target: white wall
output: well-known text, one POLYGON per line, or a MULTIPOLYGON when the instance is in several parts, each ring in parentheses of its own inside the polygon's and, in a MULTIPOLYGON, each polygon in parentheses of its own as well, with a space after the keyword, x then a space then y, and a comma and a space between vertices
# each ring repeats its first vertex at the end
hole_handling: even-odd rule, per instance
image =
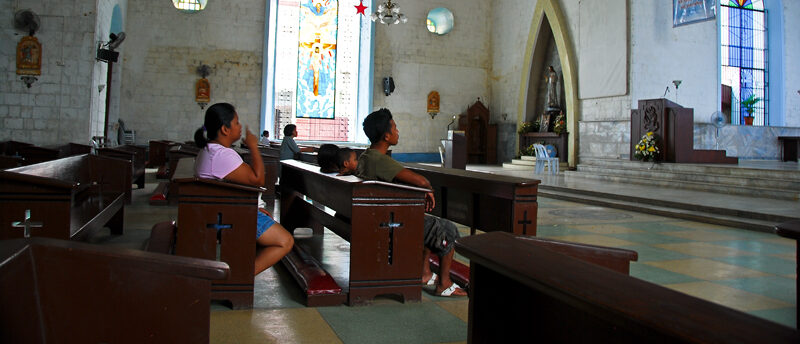
POLYGON ((410 18, 406 24, 388 26, 377 24, 375 32, 374 79, 373 108, 385 107, 391 110, 401 135, 399 143, 393 150, 397 152, 436 152, 439 140, 445 137, 447 124, 451 121, 453 114, 460 114, 479 97, 483 103, 491 108, 492 103, 489 87, 490 49, 490 24, 491 2, 482 0, 441 0, 437 1, 404 1, 400 3, 402 12, 410 18), (428 32, 425 23, 428 11, 438 7, 446 7, 454 13, 454 27, 450 33, 440 36, 428 32), (432 120, 426 112, 427 94, 435 89, 440 95, 440 114, 432 120), (383 94, 382 78, 392 76, 396 86, 396 91, 389 96, 383 94))
POLYGON ((784 24, 784 68, 785 102, 784 107, 785 115, 785 125, 789 127, 800 127, 800 66, 797 62, 800 58, 800 21, 796 20, 800 15, 800 1, 788 0, 783 0, 784 24))
POLYGON ((7 18, 0 21, 0 89, 0 140, 19 140, 41 145, 62 144, 68 142, 88 143, 90 136, 89 110, 92 97, 90 90, 92 83, 90 76, 95 65, 94 54, 96 0, 67 0, 57 1, 35 0, 1 0, 0 5, 0 17, 7 18), (41 28, 35 35, 42 45, 42 74, 31 88, 27 88, 16 74, 16 45, 24 33, 13 29, 13 15, 19 9, 30 9, 40 16, 41 28))
POLYGON ((153 2, 131 1, 128 5, 124 51, 120 56, 123 60, 122 91, 120 106, 120 118, 125 121, 127 127, 137 132, 136 143, 144 144, 151 139, 193 140, 194 131, 202 125, 204 113, 194 100, 194 86, 199 77, 195 70, 203 63, 213 68, 208 78, 211 85, 211 103, 228 102, 236 106, 241 122, 247 125, 255 132, 259 130, 262 73, 262 60, 264 45, 265 0, 242 0, 233 2, 225 1, 211 1, 204 11, 192 15, 175 10, 170 1, 153 2))

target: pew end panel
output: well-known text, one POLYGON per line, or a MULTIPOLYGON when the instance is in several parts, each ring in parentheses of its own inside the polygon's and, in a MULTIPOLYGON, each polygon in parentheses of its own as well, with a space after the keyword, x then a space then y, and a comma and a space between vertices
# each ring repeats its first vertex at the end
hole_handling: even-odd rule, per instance
POLYGON ((461 238, 456 241, 456 250, 471 260, 471 292, 469 308, 468 343, 507 342, 533 335, 542 342, 575 342, 654 343, 676 342, 699 343, 784 343, 797 342, 800 338, 796 330, 779 324, 622 274, 554 251, 526 238, 520 238, 508 233, 497 232, 461 238))
MULTIPOLYGON (((179 187, 178 206, 178 235, 175 249, 176 255, 223 261, 230 265, 230 275, 226 280, 214 281, 212 288, 212 298, 231 302, 233 309, 251 308, 253 303, 254 267, 256 248, 256 234, 258 204, 257 197, 263 188, 176 174, 172 184, 179 187)), ((194 159, 182 159, 180 165, 189 164, 194 166, 194 159)), ((178 171, 185 170, 179 166, 178 171)))
POLYGON ((500 231, 523 235, 536 235, 538 208, 537 196, 540 180, 490 174, 481 172, 441 167, 415 163, 404 163, 405 167, 427 178, 433 187, 436 200, 436 207, 432 214, 470 227, 473 236, 477 228, 485 232, 500 231))
POLYGON ((315 233, 320 233, 323 226, 350 242, 349 280, 345 282, 349 305, 369 303, 376 295, 394 294, 402 296, 405 301, 421 301, 421 278, 424 196, 429 190, 397 184, 374 181, 363 181, 353 176, 337 176, 322 174, 317 166, 293 160, 283 160, 282 164, 281 181, 281 222, 290 232, 298 227, 315 227, 315 233), (322 209, 323 204, 329 211, 322 209))
POLYGON ((184 257, 174 257, 135 250, 104 247, 95 245, 43 238, 4 240, 0 244, 0 312, 0 343, 43 342, 65 340, 77 342, 208 342, 210 326, 210 280, 226 277, 228 270, 227 264, 184 257))
POLYGON ((89 155, 79 155, 16 168, 0 172, 0 203, 3 209, 0 213, 0 239, 20 238, 24 236, 23 229, 14 227, 12 222, 23 222, 28 217, 30 235, 64 239, 83 240, 92 232, 106 226, 110 227, 112 234, 123 234, 125 180, 128 162, 116 159, 89 155))

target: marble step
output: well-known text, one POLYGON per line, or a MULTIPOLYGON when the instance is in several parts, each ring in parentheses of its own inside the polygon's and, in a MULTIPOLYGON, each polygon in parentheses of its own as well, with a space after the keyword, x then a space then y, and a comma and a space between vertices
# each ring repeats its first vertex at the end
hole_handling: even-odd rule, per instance
POLYGON ((708 207, 664 201, 594 192, 585 192, 563 188, 541 185, 538 194, 542 197, 557 199, 650 214, 654 215, 677 218, 732 227, 772 233, 775 225, 792 219, 787 217, 743 211, 735 211, 725 208, 708 207))
POLYGON ((622 176, 627 177, 634 177, 647 179, 702 183, 718 184, 737 187, 749 187, 779 190, 794 190, 800 193, 800 181, 796 181, 789 179, 770 178, 769 176, 733 176, 725 174, 706 174, 691 172, 674 171, 658 169, 633 169, 621 167, 602 166, 579 164, 577 170, 581 173, 622 176))
POLYGON ((652 186, 665 187, 669 187, 734 195, 740 195, 782 200, 796 200, 800 199, 800 192, 796 190, 785 189, 763 188, 721 184, 706 182, 694 182, 690 181, 639 177, 627 175, 604 174, 573 171, 564 171, 566 176, 575 176, 583 178, 622 184, 629 183, 652 186))
POLYGON ((689 164, 667 163, 658 163, 654 165, 652 163, 618 159, 582 158, 579 165, 604 166, 615 168, 646 170, 650 169, 654 170, 675 172, 707 174, 733 176, 767 178, 765 179, 779 179, 800 182, 800 171, 796 170, 781 170, 747 167, 747 162, 742 162, 738 165, 714 164, 689 164))

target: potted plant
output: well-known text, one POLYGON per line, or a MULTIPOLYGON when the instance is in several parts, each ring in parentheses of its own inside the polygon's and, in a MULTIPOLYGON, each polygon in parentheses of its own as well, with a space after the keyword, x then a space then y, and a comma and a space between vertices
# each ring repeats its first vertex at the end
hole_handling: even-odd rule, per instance
POLYGON ((753 113, 755 109, 755 105, 762 99, 758 97, 753 93, 749 97, 745 99, 740 102, 742 108, 747 112, 747 116, 744 117, 745 123, 747 125, 752 125, 753 121, 753 113))

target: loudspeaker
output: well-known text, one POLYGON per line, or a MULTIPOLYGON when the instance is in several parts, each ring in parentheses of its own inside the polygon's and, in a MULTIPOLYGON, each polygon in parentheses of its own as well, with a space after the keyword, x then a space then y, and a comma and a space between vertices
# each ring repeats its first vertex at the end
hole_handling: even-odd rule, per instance
POLYGON ((97 60, 103 61, 106 62, 117 62, 119 53, 112 50, 104 49, 98 49, 97 52, 97 60))
POLYGON ((395 90, 395 85, 392 77, 385 77, 387 78, 383 78, 383 87, 385 95, 388 96, 395 90))

